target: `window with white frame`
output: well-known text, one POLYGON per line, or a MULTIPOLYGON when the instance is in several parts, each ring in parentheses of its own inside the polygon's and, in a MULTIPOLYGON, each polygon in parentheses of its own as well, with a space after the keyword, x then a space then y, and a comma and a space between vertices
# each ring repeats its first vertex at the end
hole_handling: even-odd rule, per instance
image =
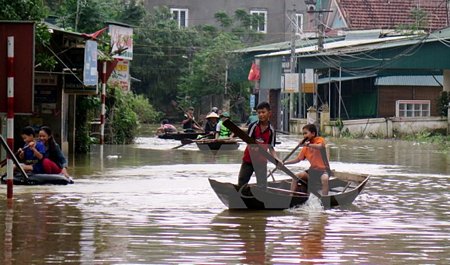
POLYGON ((303 33, 303 14, 301 14, 297 13, 295 16, 296 29, 296 33, 303 33))
POLYGON ((396 103, 396 117, 429 117, 430 115, 430 100, 397 100, 396 103))
POLYGON ((250 11, 250 13, 253 17, 254 18, 255 18, 252 24, 252 28, 256 30, 257 32, 266 33, 267 33, 267 11, 259 10, 254 10, 250 11))
POLYGON ((184 28, 188 27, 188 9, 173 8, 169 9, 173 16, 173 19, 177 21, 180 28, 184 28))

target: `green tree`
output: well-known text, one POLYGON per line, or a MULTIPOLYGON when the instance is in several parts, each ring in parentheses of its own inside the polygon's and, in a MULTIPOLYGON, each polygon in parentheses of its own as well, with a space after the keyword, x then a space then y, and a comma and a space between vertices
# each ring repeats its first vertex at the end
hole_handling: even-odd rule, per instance
POLYGON ((169 102, 177 97, 177 87, 180 77, 189 72, 189 60, 193 53, 198 47, 198 32, 196 28, 180 29, 174 20, 168 8, 158 8, 144 18, 143 22, 139 27, 135 28, 134 51, 134 58, 131 70, 132 75, 140 79, 142 81, 135 86, 136 92, 146 95, 155 106, 159 109, 165 109, 169 102))
MULTIPOLYGON (((191 98, 194 104, 198 103, 202 96, 215 94, 217 95, 221 95, 225 93, 225 75, 227 68, 235 64, 239 59, 238 54, 231 52, 243 46, 237 37, 230 33, 223 32, 214 38, 212 44, 208 47, 198 52, 194 58, 192 71, 187 75, 181 79, 180 87, 181 96, 186 96, 191 98)), ((226 85, 230 85, 228 81, 226 85)))
POLYGON ((230 108, 235 109, 235 113, 243 111, 245 103, 249 95, 249 82, 243 78, 235 78, 243 71, 249 71, 245 67, 240 54, 233 52, 247 45, 254 44, 262 39, 262 35, 254 30, 251 26, 260 22, 261 17, 250 15, 245 10, 237 9, 233 17, 228 16, 225 12, 219 12, 214 15, 221 27, 214 31, 212 41, 209 41, 208 46, 196 52, 192 64, 192 70, 182 78, 179 87, 179 98, 185 99, 189 99, 189 104, 198 104, 201 100, 203 96, 212 95, 221 95, 226 94, 231 103, 230 108), (226 71, 229 79, 225 81, 226 71))
POLYGON ((42 2, 42 0, 13 0, 15 1, 7 0, 0 0, 0 20, 20 20, 39 21, 46 17, 48 11, 42 2))
POLYGON ((247 45, 252 45, 264 39, 264 34, 256 31, 255 29, 259 23, 263 23, 263 17, 256 15, 249 14, 246 10, 242 9, 237 9, 233 16, 229 16, 226 12, 217 12, 215 15, 216 20, 218 21, 223 32, 224 31, 231 32, 241 40, 241 42, 247 45))

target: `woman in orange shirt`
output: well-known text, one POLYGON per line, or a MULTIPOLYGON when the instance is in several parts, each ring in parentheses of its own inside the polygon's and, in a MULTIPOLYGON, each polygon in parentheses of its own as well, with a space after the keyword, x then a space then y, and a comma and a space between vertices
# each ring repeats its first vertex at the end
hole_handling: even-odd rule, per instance
MULTIPOLYGON (((311 188, 316 188, 319 178, 322 189, 322 195, 327 195, 329 188, 328 182, 331 171, 328 164, 328 160, 326 152, 326 144, 325 139, 317 135, 317 130, 314 124, 307 124, 302 129, 304 138, 307 138, 304 146, 298 156, 294 159, 286 161, 284 165, 297 163, 305 159, 310 162, 310 168, 304 172, 297 173, 296 175, 306 182, 310 179, 308 187, 311 188)), ((298 180, 293 180, 291 184, 291 191, 297 191, 298 185, 298 180)))

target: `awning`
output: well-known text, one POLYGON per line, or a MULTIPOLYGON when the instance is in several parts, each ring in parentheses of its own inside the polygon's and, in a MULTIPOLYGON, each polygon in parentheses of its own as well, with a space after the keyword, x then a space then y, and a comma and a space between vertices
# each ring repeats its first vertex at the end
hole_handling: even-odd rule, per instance
POLYGON ((326 84, 336 82, 342 81, 341 82, 358 79, 363 79, 377 76, 375 75, 358 75, 356 76, 342 76, 341 78, 339 77, 323 77, 318 79, 317 84, 326 84))
POLYGON ((376 86, 426 86, 433 87, 437 86, 438 87, 442 86, 443 80, 443 76, 441 75, 397 75, 395 76, 381 76, 376 78, 375 83, 376 86))

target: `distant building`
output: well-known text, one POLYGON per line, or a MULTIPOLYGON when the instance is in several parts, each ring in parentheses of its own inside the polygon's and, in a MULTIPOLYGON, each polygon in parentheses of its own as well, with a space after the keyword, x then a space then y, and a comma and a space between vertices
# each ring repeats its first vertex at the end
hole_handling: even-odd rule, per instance
POLYGON ((216 0, 212 1, 192 0, 188 1, 184 0, 145 0, 144 3, 148 10, 152 10, 156 7, 161 6, 167 6, 171 11, 175 20, 177 20, 180 27, 191 27, 197 25, 204 25, 206 24, 219 26, 214 16, 218 12, 224 12, 233 17, 236 10, 241 9, 245 10, 250 14, 261 16, 264 22, 259 24, 256 30, 265 35, 264 42, 278 42, 290 40, 292 29, 291 17, 295 17, 295 22, 298 26, 297 33, 302 34, 315 31, 315 19, 306 19, 307 6, 304 0, 297 1, 287 0, 278 1, 268 0, 253 1, 243 0, 216 0), (295 8, 295 16, 293 13, 295 8))
POLYGON ((449 17, 447 0, 352 0, 331 0, 329 6, 331 12, 327 12, 326 24, 328 29, 335 30, 356 30, 379 29, 397 29, 404 28, 424 30, 428 32, 447 27, 449 23, 449 17))

